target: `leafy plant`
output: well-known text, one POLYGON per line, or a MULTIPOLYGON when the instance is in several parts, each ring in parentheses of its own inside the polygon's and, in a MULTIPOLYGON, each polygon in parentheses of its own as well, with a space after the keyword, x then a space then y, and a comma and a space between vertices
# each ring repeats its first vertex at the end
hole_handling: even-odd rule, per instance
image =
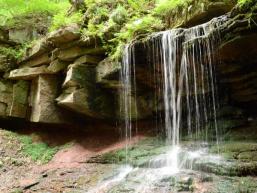
POLYGON ((68 16, 67 15, 67 11, 65 10, 58 13, 59 14, 54 15, 51 27, 50 27, 49 31, 53 31, 57 29, 68 25, 74 23, 80 23, 82 22, 83 14, 79 12, 73 13, 72 15, 68 16))
POLYGON ((0 47, 0 53, 2 53, 4 55, 8 56, 9 58, 18 60, 22 58, 25 52, 25 51, 29 46, 29 44, 24 44, 16 48, 14 47, 0 47))
POLYGON ((0 0, 0 21, 1 25, 5 25, 9 22, 13 22, 12 20, 16 17, 18 17, 22 15, 28 15, 34 13, 46 13, 50 15, 53 15, 58 13, 66 7, 70 7, 68 0, 61 0, 57 2, 58 1, 50 0, 29 0, 23 1, 25 0, 0 0))
POLYGON ((191 2, 192 4, 192 0, 158 0, 156 4, 156 6, 153 11, 155 14, 164 16, 168 15, 173 11, 179 7, 187 7, 191 2))

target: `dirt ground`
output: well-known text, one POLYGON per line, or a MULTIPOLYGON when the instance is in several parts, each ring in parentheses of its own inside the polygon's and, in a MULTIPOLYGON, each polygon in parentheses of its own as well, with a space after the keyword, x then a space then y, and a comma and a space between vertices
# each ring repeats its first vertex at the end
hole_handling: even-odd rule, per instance
MULTIPOLYGON (((110 164, 100 165, 102 164, 87 163, 87 160, 95 156, 114 150, 122 148, 126 145, 125 141, 120 139, 119 134, 113 133, 112 134, 104 133, 99 134, 77 133, 73 132, 63 135, 57 132, 40 132, 33 135, 34 141, 43 141, 52 146, 59 146, 64 145, 54 156, 52 160, 46 164, 39 163, 34 161, 22 153, 22 144, 16 137, 10 136, 10 131, 0 129, 0 193, 12 193, 22 192, 26 193, 33 192, 49 192, 53 193, 66 192, 73 192, 79 190, 87 189, 87 186, 91 186, 98 181, 102 174, 107 172, 117 166, 110 164)), ((145 137, 144 136, 138 135, 132 138, 132 143, 136 142, 145 137)), ((31 134, 30 131, 25 131, 27 135, 31 134)), ((24 135, 24 131, 20 132, 24 135)))

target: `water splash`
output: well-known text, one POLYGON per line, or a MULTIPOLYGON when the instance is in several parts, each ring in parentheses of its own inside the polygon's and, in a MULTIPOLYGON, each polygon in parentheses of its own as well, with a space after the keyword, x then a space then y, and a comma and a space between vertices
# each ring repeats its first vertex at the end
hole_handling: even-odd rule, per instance
POLYGON ((122 167, 117 171, 117 175, 115 175, 108 179, 103 180, 102 182, 97 185, 98 186, 86 192, 89 193, 98 193, 103 192, 103 193, 107 191, 116 184, 120 182, 126 178, 128 174, 134 170, 136 170, 135 169, 128 165, 126 165, 122 167))

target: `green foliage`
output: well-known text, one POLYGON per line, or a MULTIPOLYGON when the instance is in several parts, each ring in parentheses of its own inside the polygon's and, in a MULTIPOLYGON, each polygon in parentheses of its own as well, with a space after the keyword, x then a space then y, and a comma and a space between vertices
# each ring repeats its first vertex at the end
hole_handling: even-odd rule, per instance
POLYGON ((19 139, 22 144, 22 152, 27 156, 31 157, 31 159, 35 161, 39 161, 41 163, 46 163, 50 161, 57 151, 59 149, 56 147, 51 147, 46 144, 47 143, 41 143, 43 142, 37 143, 33 142, 31 137, 29 136, 25 136, 19 136, 19 139))
POLYGON ((158 2, 157 0, 156 6, 154 10, 154 13, 158 15, 165 16, 169 15, 171 13, 176 9, 179 7, 188 7, 192 1, 193 0, 159 0, 158 2))
POLYGON ((100 37, 102 41, 104 46, 107 50, 109 54, 115 58, 119 57, 122 49, 125 44, 133 40, 136 36, 141 35, 145 35, 151 32, 159 30, 163 28, 162 21, 156 17, 151 15, 151 11, 154 7, 154 0, 127 0, 129 1, 121 0, 113 0, 109 1, 105 0, 98 0, 94 1, 90 0, 86 0, 87 10, 86 15, 88 18, 87 23, 87 27, 83 31, 85 38, 92 36, 100 37))
POLYGON ((254 1, 252 0, 238 0, 238 5, 241 7, 247 5, 248 5, 254 1))
POLYGON ((68 0, 54 1, 56 0, 25 0, 27 1, 21 0, 0 0, 0 21, 1 25, 5 25, 10 22, 10 23, 14 22, 12 20, 16 17, 18 17, 35 13, 46 13, 50 15, 53 15, 58 13, 66 7, 70 7, 69 6, 68 0))
POLYGON ((135 18, 135 20, 131 20, 125 27, 125 29, 118 34, 120 39, 129 40, 131 40, 138 35, 146 34, 159 30, 163 28, 162 22, 160 19, 156 18, 151 15, 149 15, 139 18, 135 18))
POLYGON ((51 27, 50 27, 49 31, 53 31, 61 27, 67 26, 67 25, 75 23, 80 23, 82 22, 83 14, 79 12, 73 13, 72 15, 68 16, 67 15, 67 10, 64 10, 60 12, 53 16, 53 19, 51 27))
POLYGON ((4 56, 5 55, 11 59, 13 59, 18 60, 22 58, 25 52, 25 51, 29 46, 29 44, 24 44, 16 48, 14 47, 0 47, 0 54, 1 52, 4 56))

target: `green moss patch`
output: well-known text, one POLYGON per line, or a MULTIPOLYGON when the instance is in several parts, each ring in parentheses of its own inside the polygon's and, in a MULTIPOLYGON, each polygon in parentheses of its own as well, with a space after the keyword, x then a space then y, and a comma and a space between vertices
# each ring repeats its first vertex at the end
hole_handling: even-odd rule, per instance
POLYGON ((33 140, 39 137, 33 134, 31 135, 22 135, 14 132, 8 131, 4 131, 5 135, 9 141, 18 148, 19 148, 18 152, 25 157, 27 157, 31 159, 31 160, 39 163, 42 164, 48 163, 59 150, 63 148, 67 148, 71 144, 66 144, 62 146, 51 146, 45 142, 44 142, 38 139, 37 140, 33 140))
POLYGON ((31 137, 29 136, 19 136, 18 138, 22 144, 22 148, 21 151, 27 156, 32 157, 30 158, 34 161, 37 161, 41 163, 45 163, 49 162, 59 149, 58 147, 51 147, 47 144, 42 142, 33 142, 31 137))
POLYGON ((219 153, 228 159, 235 159, 237 160, 250 162, 253 161, 257 161, 257 143, 238 142, 227 142, 223 144, 218 145, 220 146, 215 146, 210 149, 211 153, 219 153))
POLYGON ((119 150, 110 152, 102 155, 100 155, 95 158, 90 160, 89 162, 108 163, 116 163, 120 164, 129 163, 135 166, 142 166, 155 156, 162 154, 166 152, 168 147, 165 144, 164 140, 152 137, 143 140, 139 142, 138 143, 128 147, 129 148, 124 148, 119 150))

